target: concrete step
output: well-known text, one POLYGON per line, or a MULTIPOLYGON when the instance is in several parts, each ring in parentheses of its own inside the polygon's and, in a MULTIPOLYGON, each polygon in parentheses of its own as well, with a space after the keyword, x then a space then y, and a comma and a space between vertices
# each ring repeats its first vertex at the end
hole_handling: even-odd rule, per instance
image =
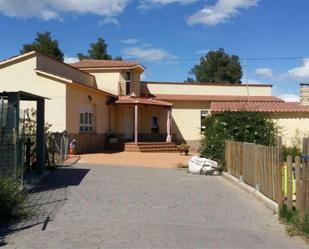
POLYGON ((140 142, 138 143, 126 143, 125 146, 125 151, 140 152, 179 152, 179 151, 175 143, 171 142, 172 143, 162 142, 140 142))

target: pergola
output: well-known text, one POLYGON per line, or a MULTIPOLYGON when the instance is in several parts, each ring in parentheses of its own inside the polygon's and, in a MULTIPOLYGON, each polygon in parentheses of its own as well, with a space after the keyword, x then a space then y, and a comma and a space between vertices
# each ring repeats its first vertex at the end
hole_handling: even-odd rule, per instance
POLYGON ((19 135, 19 122, 20 116, 19 118, 20 112, 19 114, 20 106, 20 101, 36 101, 36 106, 37 112, 36 119, 36 139, 37 157, 37 161, 38 169, 41 173, 43 171, 46 157, 45 152, 45 134, 44 130, 45 122, 45 100, 46 98, 26 92, 19 91, 17 92, 0 92, 0 98, 7 99, 9 106, 13 106, 16 110, 16 126, 17 138, 19 135))

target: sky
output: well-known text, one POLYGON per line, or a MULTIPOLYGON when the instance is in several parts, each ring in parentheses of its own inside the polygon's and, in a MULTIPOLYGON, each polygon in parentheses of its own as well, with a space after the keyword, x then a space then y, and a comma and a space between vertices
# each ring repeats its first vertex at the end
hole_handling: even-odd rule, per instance
POLYGON ((190 69, 199 62, 199 58, 211 50, 222 48, 229 54, 239 55, 244 72, 243 83, 273 83, 273 95, 279 96, 288 101, 294 101, 298 99, 300 82, 309 82, 309 0, 0 0, 0 60, 19 54, 20 49, 24 43, 31 43, 38 32, 50 31, 53 38, 58 40, 60 48, 64 53, 66 62, 76 62, 76 54, 80 52, 86 53, 89 48, 89 44, 95 42, 99 37, 103 37, 108 45, 108 53, 115 57, 120 56, 129 60, 137 60, 147 68, 143 76, 143 80, 156 81, 178 81, 182 82, 188 78, 190 69))

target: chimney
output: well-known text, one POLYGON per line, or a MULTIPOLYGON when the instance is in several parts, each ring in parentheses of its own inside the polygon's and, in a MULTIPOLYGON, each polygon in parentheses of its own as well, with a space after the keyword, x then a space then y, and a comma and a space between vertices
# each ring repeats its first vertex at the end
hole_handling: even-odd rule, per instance
POLYGON ((300 86, 300 104, 305 106, 309 106, 309 83, 301 83, 300 86))

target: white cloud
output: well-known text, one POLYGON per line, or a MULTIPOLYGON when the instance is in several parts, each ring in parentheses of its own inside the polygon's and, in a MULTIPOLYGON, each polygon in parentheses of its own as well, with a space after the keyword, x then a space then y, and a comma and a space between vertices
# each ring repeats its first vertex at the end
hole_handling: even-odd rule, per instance
POLYGON ((80 60, 76 57, 64 56, 64 62, 68 64, 77 62, 80 60))
POLYGON ((141 0, 139 6, 138 4, 138 9, 149 9, 154 7, 161 6, 169 4, 177 4, 184 5, 193 3, 199 1, 197 0, 141 0))
POLYGON ((226 22, 233 17, 239 14, 241 10, 256 6, 259 0, 218 0, 215 4, 211 6, 207 6, 189 17, 187 20, 188 24, 192 25, 197 24, 202 24, 212 26, 214 26, 223 22, 226 22))
POLYGON ((300 100, 299 96, 295 94, 284 94, 278 97, 280 98, 287 102, 299 102, 300 100))
POLYGON ((255 74, 262 77, 267 78, 271 78, 273 77, 273 73, 272 69, 268 68, 259 68, 255 70, 255 74))
POLYGON ((195 52, 195 54, 202 55, 208 54, 207 53, 211 50, 207 49, 209 50, 200 50, 195 52))
POLYGON ((301 80, 309 80, 309 58, 307 58, 303 60, 303 66, 290 69, 289 71, 288 69, 288 74, 293 78, 301 80))
POLYGON ((138 39, 132 38, 128 38, 130 39, 125 39, 121 41, 121 43, 126 44, 136 44, 138 41, 138 39))
POLYGON ((142 81, 145 81, 147 77, 147 74, 143 73, 142 72, 141 76, 140 76, 142 81))
POLYGON ((271 84, 270 82, 266 82, 251 78, 250 77, 247 81, 247 78, 246 77, 242 77, 241 81, 242 83, 242 84, 246 85, 248 81, 248 83, 249 85, 252 84, 264 84, 268 85, 266 84, 271 84))
POLYGON ((158 48, 148 47, 132 47, 130 48, 125 48, 123 51, 124 57, 128 59, 134 59, 146 61, 156 61, 173 60, 177 60, 177 56, 173 55, 166 51, 158 48))
POLYGON ((88 1, 82 0, 9 0, 0 0, 0 10, 3 14, 8 16, 15 17, 27 18, 32 17, 39 18, 44 20, 57 19, 63 14, 69 13, 84 14, 88 13, 91 14, 102 16, 107 18, 111 18, 118 15, 123 12, 124 9, 130 0, 92 0, 88 1))

